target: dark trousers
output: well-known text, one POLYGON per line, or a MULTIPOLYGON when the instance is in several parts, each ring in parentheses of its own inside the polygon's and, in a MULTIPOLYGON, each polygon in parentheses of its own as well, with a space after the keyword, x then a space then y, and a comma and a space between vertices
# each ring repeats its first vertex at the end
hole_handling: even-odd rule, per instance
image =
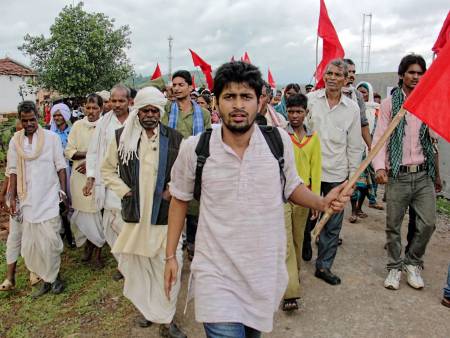
POLYGON ((407 237, 407 244, 405 249, 405 253, 408 252, 410 245, 414 236, 414 234, 416 230, 416 213, 412 207, 411 204, 408 208, 409 214, 408 226, 407 237))
MULTIPOLYGON (((316 262, 316 269, 331 269, 333 263, 337 253, 338 243, 340 231, 342 227, 342 223, 344 214, 344 211, 337 213, 333 214, 320 233, 318 249, 318 254, 316 262)), ((321 192, 324 196, 332 189, 337 186, 343 182, 322 182, 321 187, 321 192)))
POLYGON ((197 230, 198 220, 198 216, 194 215, 187 215, 186 218, 186 242, 190 244, 195 244, 195 239, 197 230))

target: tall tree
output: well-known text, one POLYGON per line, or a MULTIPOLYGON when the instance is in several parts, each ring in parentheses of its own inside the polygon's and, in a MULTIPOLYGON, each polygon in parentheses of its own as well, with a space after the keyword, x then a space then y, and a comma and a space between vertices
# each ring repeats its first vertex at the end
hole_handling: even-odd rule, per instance
POLYGON ((23 45, 18 48, 31 58, 32 67, 38 72, 38 84, 48 89, 55 90, 64 95, 84 96, 88 93, 110 88, 115 84, 129 77, 132 73, 132 68, 126 55, 125 50, 129 48, 131 44, 129 36, 130 32, 129 26, 114 27, 114 20, 101 13, 88 13, 83 8, 83 3, 81 2, 74 6, 70 5, 63 8, 50 29, 50 37, 25 35, 23 45))

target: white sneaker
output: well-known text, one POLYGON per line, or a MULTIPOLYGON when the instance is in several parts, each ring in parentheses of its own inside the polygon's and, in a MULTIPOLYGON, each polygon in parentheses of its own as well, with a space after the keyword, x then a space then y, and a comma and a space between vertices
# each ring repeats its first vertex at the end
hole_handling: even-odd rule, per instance
POLYGON ((398 290, 399 288, 400 281, 401 277, 401 271, 398 269, 390 269, 387 277, 384 282, 384 287, 388 289, 394 290, 398 290))
POLYGON ((410 286, 416 289, 420 289, 424 287, 424 282, 421 276, 421 267, 419 266, 409 265, 405 265, 405 270, 407 274, 407 281, 410 286))

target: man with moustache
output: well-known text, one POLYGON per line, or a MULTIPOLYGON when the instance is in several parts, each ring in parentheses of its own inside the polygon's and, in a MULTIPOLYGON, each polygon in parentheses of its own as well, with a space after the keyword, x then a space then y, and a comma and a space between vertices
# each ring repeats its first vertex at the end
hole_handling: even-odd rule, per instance
MULTIPOLYGON (((406 271, 408 284, 413 288, 420 289, 424 287, 424 282, 421 276, 422 259, 429 241, 435 229, 436 215, 435 183, 437 175, 434 149, 429 128, 415 116, 407 112, 391 135, 388 141, 374 159, 373 163, 376 174, 377 183, 386 185, 386 201, 387 205, 386 226, 388 261, 387 266, 388 274, 383 285, 388 289, 397 290, 400 284, 402 269, 406 271), (401 240, 401 225, 408 206, 415 211, 416 224, 404 258, 401 258, 402 247, 401 240)), ((426 63, 422 56, 414 54, 404 56, 398 67, 399 85, 392 91, 392 96, 382 101, 380 113, 375 131, 374 142, 378 141, 388 127, 390 122, 400 110, 404 102, 414 89, 426 71, 426 63)))
POLYGON ((10 176, 10 211, 12 215, 18 214, 16 199, 18 197, 20 204, 20 211, 23 217, 22 240, 21 254, 28 269, 38 275, 42 280, 40 287, 31 296, 35 298, 49 292, 58 294, 63 291, 64 285, 59 277, 60 255, 63 250, 63 243, 59 234, 61 227, 61 219, 59 213, 59 203, 61 199, 68 208, 66 184, 66 162, 64 158, 60 139, 56 134, 40 127, 38 123, 38 112, 34 102, 30 101, 23 101, 18 108, 19 118, 24 129, 16 133, 9 143, 8 158, 8 168, 10 176))
MULTIPOLYGON (((166 107, 166 112, 161 119, 162 123, 180 132, 184 138, 197 135, 211 127, 211 115, 209 111, 200 107, 190 96, 193 89, 192 75, 186 70, 179 70, 174 73, 172 77, 172 93, 175 97, 175 101, 169 103, 166 107)), ((192 201, 189 206, 188 212, 186 218, 186 234, 187 250, 190 260, 193 257, 195 248, 195 241, 198 219, 199 206, 197 201, 192 201)))
MULTIPOLYGON (((318 132, 321 141, 322 157, 322 173, 321 192, 325 195, 333 188, 338 186, 356 171, 361 160, 362 148, 360 113, 359 108, 355 101, 342 94, 342 88, 346 84, 348 73, 347 64, 341 59, 333 59, 327 66, 324 75, 325 88, 308 93, 308 106, 309 114, 306 120, 307 127, 318 132)), ((330 271, 335 259, 339 242, 339 234, 342 226, 343 216, 343 211, 331 216, 321 233, 319 239, 315 276, 332 285, 337 285, 341 283, 341 279, 330 271)))
MULTIPOLYGON (((100 169, 106 153, 108 145, 115 137, 115 130, 121 128, 127 120, 129 113, 129 107, 131 103, 131 96, 130 89, 122 84, 118 84, 112 88, 110 102, 111 100, 112 110, 102 117, 98 122, 86 155, 86 184, 83 190, 84 195, 88 196, 93 193, 98 210, 104 209, 102 222, 105 238, 107 243, 112 248, 123 226, 123 221, 121 215, 121 204, 120 199, 115 192, 108 188, 105 188, 101 175, 100 169)), ((113 280, 119 280, 123 277, 118 270, 113 276, 113 280)), ((118 255, 114 256, 118 261, 118 255)))
MULTIPOLYGON (((207 338, 226 337, 240 338, 261 336, 261 331, 271 332, 273 324, 273 314, 277 310, 288 281, 285 261, 286 253, 286 238, 284 220, 284 201, 288 199, 293 203, 323 211, 329 205, 336 211, 342 210, 349 196, 336 200, 344 185, 333 190, 325 197, 317 196, 306 187, 298 176, 295 166, 291 142, 287 133, 281 129, 275 128, 271 130, 279 136, 284 156, 284 165, 282 169, 270 149, 262 130, 255 123, 263 82, 260 71, 253 65, 242 62, 229 62, 218 68, 214 81, 214 93, 218 100, 218 108, 222 121, 221 127, 212 130, 209 141, 209 156, 204 165, 202 174, 199 223, 196 241, 196 252, 191 267, 191 289, 194 293, 196 320, 203 322, 207 338)), ((200 135, 187 139, 173 166, 170 187, 172 198, 170 206, 166 253, 165 288, 168 296, 179 275, 179 266, 176 254, 188 204, 194 195, 197 161, 196 148, 200 139, 200 135)))
MULTIPOLYGON (((167 237, 168 210, 170 197, 168 190, 171 169, 177 155, 183 137, 180 133, 159 123, 160 116, 164 114, 165 96, 155 87, 145 87, 137 93, 134 106, 124 127, 116 131, 115 139, 110 144, 101 171, 105 185, 122 198, 122 216, 125 222, 122 230, 113 248, 113 252, 119 255, 119 270, 125 275, 124 294, 144 316, 137 321, 141 327, 149 326, 153 322, 162 324, 160 330, 162 337, 186 337, 173 322, 180 285, 180 278, 178 278, 172 292, 170 301, 165 297, 163 281, 165 261, 165 244, 167 237)), ((178 259, 182 259, 181 243, 178 243, 176 255, 178 259)), ((177 275, 181 274, 181 265, 177 275)))

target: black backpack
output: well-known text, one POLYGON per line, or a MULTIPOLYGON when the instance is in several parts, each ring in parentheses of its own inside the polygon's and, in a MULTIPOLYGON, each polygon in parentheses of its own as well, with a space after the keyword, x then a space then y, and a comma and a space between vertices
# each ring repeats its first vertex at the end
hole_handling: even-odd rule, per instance
MULTIPOLYGON (((283 201, 288 202, 284 195, 284 191, 286 182, 286 178, 284 172, 284 147, 279 130, 276 127, 259 125, 260 130, 261 130, 268 145, 271 151, 278 163, 280 172, 280 176, 283 189, 282 191, 283 201)), ((194 198, 198 201, 200 201, 201 192, 202 176, 203 169, 207 159, 210 156, 209 147, 212 129, 206 129, 201 135, 195 150, 197 157, 197 162, 195 175, 194 198)))

